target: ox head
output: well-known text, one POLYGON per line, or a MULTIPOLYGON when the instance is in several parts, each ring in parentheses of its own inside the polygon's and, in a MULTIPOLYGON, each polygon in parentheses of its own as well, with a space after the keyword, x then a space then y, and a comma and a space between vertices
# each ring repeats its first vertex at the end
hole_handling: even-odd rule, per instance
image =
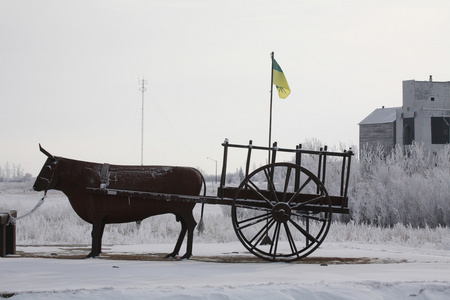
POLYGON ((48 157, 38 176, 37 177, 33 187, 33 189, 37 191, 41 191, 45 190, 46 191, 55 187, 57 183, 54 177, 56 169, 58 165, 59 159, 50 154, 49 152, 42 148, 40 144, 39 145, 40 151, 48 157))

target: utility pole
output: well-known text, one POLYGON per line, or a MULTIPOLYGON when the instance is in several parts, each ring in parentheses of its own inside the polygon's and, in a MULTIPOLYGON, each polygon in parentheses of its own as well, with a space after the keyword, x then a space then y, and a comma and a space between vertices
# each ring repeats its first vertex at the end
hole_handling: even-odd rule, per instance
POLYGON ((143 152, 144 134, 144 94, 146 90, 145 85, 147 84, 147 80, 141 79, 143 80, 139 80, 139 83, 141 86, 139 90, 142 92, 142 113, 141 132, 141 165, 143 165, 143 152))

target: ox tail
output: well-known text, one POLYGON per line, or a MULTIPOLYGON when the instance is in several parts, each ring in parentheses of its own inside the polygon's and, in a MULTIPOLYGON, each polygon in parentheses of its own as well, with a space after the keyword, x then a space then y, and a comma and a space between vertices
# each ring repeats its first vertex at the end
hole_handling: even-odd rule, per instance
MULTIPOLYGON (((205 228, 203 220, 204 207, 205 203, 203 202, 202 201, 201 211, 201 215, 199 223, 197 227, 198 233, 201 234, 202 234, 205 228)), ((206 194, 206 183, 204 178, 202 174, 200 172, 201 178, 202 176, 203 190, 203 195, 205 198, 206 194)))

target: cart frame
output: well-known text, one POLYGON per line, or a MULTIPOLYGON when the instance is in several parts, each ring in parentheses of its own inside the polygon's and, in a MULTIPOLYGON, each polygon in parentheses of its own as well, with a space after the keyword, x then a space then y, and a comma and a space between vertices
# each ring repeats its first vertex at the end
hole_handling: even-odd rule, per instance
MULTIPOLYGON (((222 170, 220 184, 217 195, 220 198, 235 198, 236 188, 228 187, 226 185, 226 179, 228 160, 228 156, 229 148, 247 149, 247 156, 245 172, 245 177, 246 179, 249 175, 251 160, 253 150, 271 151, 271 164, 275 164, 276 162, 277 153, 293 153, 295 156, 295 165, 302 166, 302 155, 309 155, 318 156, 317 175, 317 178, 325 185, 327 161, 327 157, 338 157, 342 158, 342 163, 340 185, 340 191, 339 195, 330 195, 333 213, 349 214, 348 203, 348 189, 350 176, 351 158, 354 154, 351 148, 342 152, 331 152, 327 151, 328 146, 325 146, 318 151, 302 149, 302 144, 298 144, 295 149, 281 148, 277 148, 277 142, 274 142, 272 147, 254 146, 252 140, 250 140, 248 145, 232 144, 229 143, 228 138, 221 144, 224 148, 222 170)), ((296 178, 295 186, 299 186, 299 179, 296 178)))

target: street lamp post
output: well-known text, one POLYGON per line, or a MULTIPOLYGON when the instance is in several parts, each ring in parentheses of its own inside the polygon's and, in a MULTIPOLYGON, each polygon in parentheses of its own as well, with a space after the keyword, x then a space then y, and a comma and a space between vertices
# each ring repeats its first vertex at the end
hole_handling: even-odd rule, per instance
POLYGON ((209 159, 215 162, 215 180, 216 184, 218 182, 217 175, 217 160, 215 160, 211 158, 207 157, 207 159, 209 159))

